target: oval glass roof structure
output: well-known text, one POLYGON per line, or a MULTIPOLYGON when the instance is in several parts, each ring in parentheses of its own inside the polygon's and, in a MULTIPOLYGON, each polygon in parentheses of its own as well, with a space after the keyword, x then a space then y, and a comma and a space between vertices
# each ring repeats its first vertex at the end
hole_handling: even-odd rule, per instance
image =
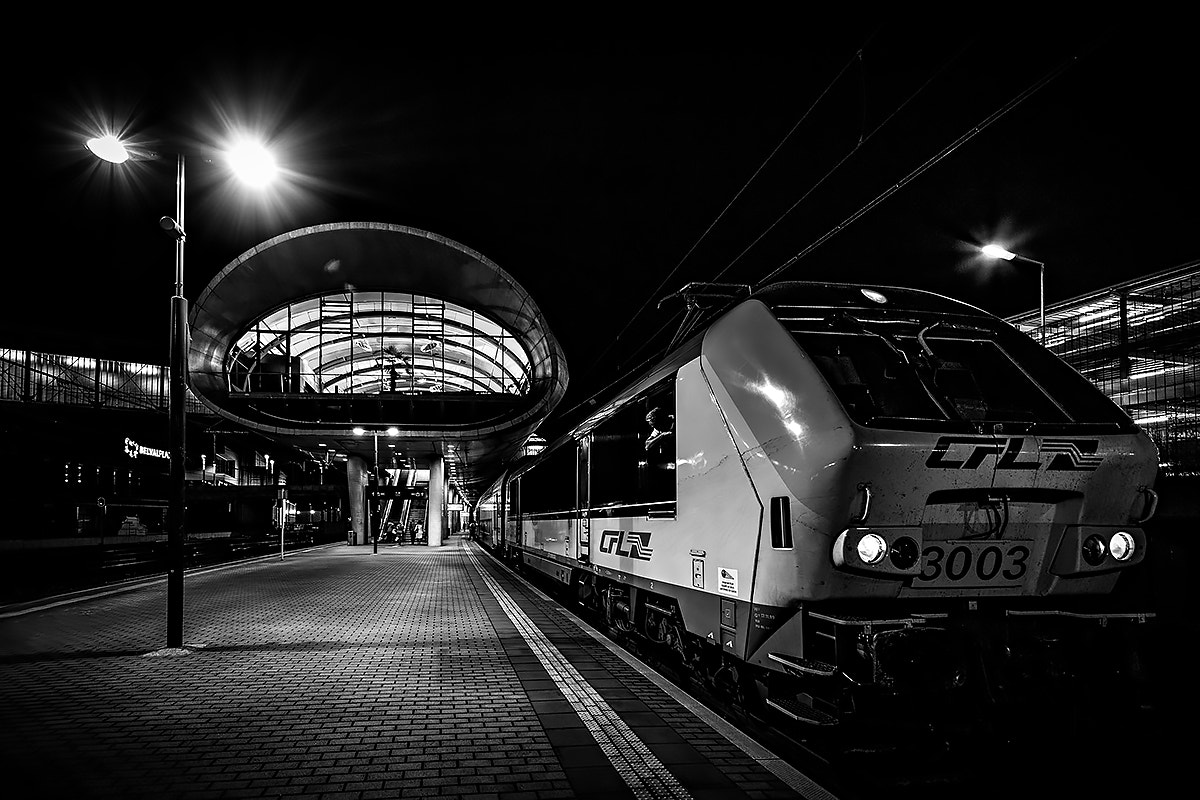
POLYGON ((535 302, 506 272, 480 254, 441 236, 397 225, 357 222, 316 226, 278 236, 242 254, 211 281, 191 309, 188 365, 191 390, 205 405, 224 418, 311 452, 318 459, 352 454, 373 461, 378 436, 387 435, 398 460, 419 470, 441 455, 468 499, 492 481, 505 461, 514 456, 566 393, 566 361, 535 302))
POLYGON ((230 350, 226 364, 233 384, 243 391, 285 391, 289 381, 300 381, 300 391, 337 394, 426 393, 527 394, 531 379, 531 358, 515 335, 482 313, 448 301, 412 293, 345 291, 289 303, 254 322, 230 350))

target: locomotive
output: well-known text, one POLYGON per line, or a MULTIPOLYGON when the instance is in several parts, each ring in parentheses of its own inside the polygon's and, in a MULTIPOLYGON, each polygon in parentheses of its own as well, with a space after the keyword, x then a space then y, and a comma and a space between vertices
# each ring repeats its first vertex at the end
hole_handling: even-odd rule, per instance
MULTIPOLYGON (((503 558, 552 581, 616 630, 668 652, 696 675, 806 726, 835 726, 913 707, 960 708, 959 697, 1013 704, 1046 679, 1075 686, 1089 669, 1108 675, 1096 655, 1152 615, 1118 602, 1117 581, 1147 557, 1146 523, 1156 510, 1157 448, 1122 409, 1055 354, 1002 319, 973 306, 930 292, 894 287, 784 281, 747 294, 539 453, 516 463, 482 494, 474 512, 478 540, 503 558)), ((1122 670, 1128 656, 1113 655, 1113 669, 1122 670)))

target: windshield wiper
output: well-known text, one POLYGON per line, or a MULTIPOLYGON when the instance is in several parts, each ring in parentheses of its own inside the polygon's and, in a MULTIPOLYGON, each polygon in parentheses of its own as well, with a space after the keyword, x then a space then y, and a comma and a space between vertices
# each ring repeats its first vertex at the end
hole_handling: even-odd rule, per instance
POLYGON ((917 334, 917 340, 927 361, 931 362, 929 367, 936 368, 942 361, 934 352, 926 338, 929 333, 936 328, 941 328, 952 331, 972 334, 994 338, 994 332, 985 328, 957 323, 949 323, 942 320, 923 327, 917 334))
MULTIPOLYGON (((947 420, 963 420, 964 418, 943 396, 932 382, 931 371, 926 363, 916 364, 889 334, 876 330, 863 320, 846 313, 839 313, 829 318, 831 323, 848 323, 860 332, 878 337, 897 358, 898 362, 914 374, 925 393, 947 420)), ((923 333, 941 323, 935 323, 923 329, 923 333)), ((932 354, 926 343, 922 342, 922 348, 932 354)))

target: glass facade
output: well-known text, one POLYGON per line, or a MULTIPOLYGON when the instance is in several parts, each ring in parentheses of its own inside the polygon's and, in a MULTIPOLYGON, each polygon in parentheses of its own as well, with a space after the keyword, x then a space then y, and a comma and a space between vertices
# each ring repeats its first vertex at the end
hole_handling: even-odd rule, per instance
MULTIPOLYGON (((1198 367, 1200 363, 1200 261, 1047 307, 1044 343, 1127 411, 1154 440, 1160 452, 1160 475, 1181 477, 1200 475, 1200 401, 1197 396, 1198 367)), ((1038 340, 1040 314, 1035 310, 1007 320, 1038 340)))
MULTIPOLYGON (((169 402, 169 370, 163 366, 15 349, 0 349, 0 401, 24 401, 135 410, 166 410, 169 402)), ((187 413, 209 414, 208 409, 190 394, 187 400, 187 413)))
POLYGON ((496 322, 469 309, 431 297, 414 294, 375 291, 338 293, 293 302, 257 320, 237 340, 226 359, 230 393, 328 394, 494 394, 523 395, 528 393, 531 375, 530 357, 515 337, 496 322))

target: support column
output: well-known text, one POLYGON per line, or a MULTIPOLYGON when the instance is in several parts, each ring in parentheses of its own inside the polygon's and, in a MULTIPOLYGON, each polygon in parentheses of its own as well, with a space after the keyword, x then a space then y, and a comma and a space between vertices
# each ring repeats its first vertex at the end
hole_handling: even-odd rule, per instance
POLYGON ((349 516, 348 521, 354 532, 353 544, 366 544, 366 487, 369 475, 365 461, 361 458, 356 456, 348 456, 346 469, 348 486, 349 516))
POLYGON ((434 457, 430 465, 429 474, 426 527, 428 535, 428 547, 440 547, 442 543, 443 521, 443 509, 445 504, 444 461, 443 457, 439 455, 434 457))

